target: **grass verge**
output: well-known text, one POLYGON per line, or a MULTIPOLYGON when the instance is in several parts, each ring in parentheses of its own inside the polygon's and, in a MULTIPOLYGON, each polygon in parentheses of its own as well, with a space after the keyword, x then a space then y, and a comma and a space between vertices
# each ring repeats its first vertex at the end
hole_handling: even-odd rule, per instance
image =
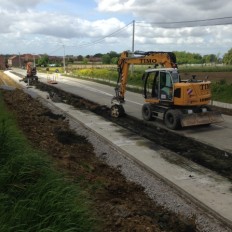
POLYGON ((227 84, 226 80, 222 80, 216 83, 212 83, 212 98, 213 100, 232 104, 232 84, 227 84))
POLYGON ((79 231, 97 231, 96 224, 93 214, 90 210, 90 203, 87 199, 87 197, 77 184, 75 185, 65 180, 63 176, 54 169, 45 155, 32 149, 23 135, 18 129, 15 120, 7 111, 5 107, 0 92, 0 187, 0 223, 1 227, 0 231, 34 231, 52 231, 56 232, 60 231, 64 232, 79 231))

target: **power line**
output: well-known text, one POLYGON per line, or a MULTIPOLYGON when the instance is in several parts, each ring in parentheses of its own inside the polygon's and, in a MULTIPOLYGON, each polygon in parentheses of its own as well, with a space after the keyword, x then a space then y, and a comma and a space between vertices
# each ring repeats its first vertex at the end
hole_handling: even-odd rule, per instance
MULTIPOLYGON (((78 45, 74 45, 72 46, 64 45, 67 47, 76 47, 80 48, 87 47, 97 44, 102 43, 105 39, 116 35, 126 28, 133 24, 135 22, 137 26, 142 27, 151 27, 151 25, 160 25, 166 28, 172 28, 191 27, 211 26, 224 25, 231 25, 232 23, 232 16, 229 17, 213 18, 208 19, 192 20, 179 21, 169 22, 147 22, 137 21, 133 21, 129 23, 123 27, 105 36, 93 41, 78 45), (211 22, 211 24, 209 25, 180 25, 182 24, 186 24, 203 23, 207 23, 211 22), (225 20, 231 20, 231 22, 225 22, 225 20), (214 22, 217 21, 223 21, 224 19, 224 22, 214 22)), ((60 47, 49 53, 52 54, 61 49, 63 47, 60 47)))
POLYGON ((179 27, 193 27, 210 26, 224 25, 228 25, 232 24, 232 16, 228 17, 214 18, 207 19, 193 20, 180 21, 168 22, 147 22, 137 21, 136 24, 141 27, 148 27, 151 25, 160 25, 166 27, 178 28, 179 27), (194 23, 203 23, 203 25, 194 25, 194 23), (226 22, 224 21, 226 20, 231 20, 231 22, 226 22), (138 24, 151 24, 149 25, 140 25, 138 24), (215 22, 216 21, 223 21, 225 22, 215 22), (188 24, 186 25, 180 25, 182 24, 188 24), (206 24, 209 23, 211 24, 206 24), (188 25, 189 24, 191 25, 188 25))
POLYGON ((107 38, 111 37, 116 34, 118 34, 118 33, 126 28, 132 24, 133 24, 133 21, 123 27, 113 32, 112 33, 105 36, 101 38, 100 38, 97 40, 87 43, 80 45, 74 46, 77 47, 85 47, 93 45, 100 43, 106 39, 107 38))
MULTIPOLYGON (((147 22, 137 21, 135 22, 137 26, 144 27, 151 27, 149 26, 153 24, 158 25, 163 25, 167 27, 168 26, 171 28, 175 28, 175 24, 180 26, 177 26, 178 27, 189 27, 185 25, 182 25, 182 26, 179 24, 187 24, 205 22, 214 22, 217 20, 232 20, 232 15, 231 17, 212 18, 208 19, 192 20, 181 21, 167 22, 147 22), (140 24, 151 24, 149 25, 138 25, 140 24)), ((129 26, 133 24, 133 21, 123 27, 105 36, 94 41, 79 45, 71 46, 67 46, 70 47, 77 47, 81 48, 90 46, 101 43, 107 38, 112 37, 112 36, 117 34, 129 26)), ((232 24, 232 21, 230 22, 223 22, 219 23, 219 22, 208 25, 209 26, 225 25, 229 25, 232 24)), ((205 26, 207 25, 191 25, 191 27, 196 27, 205 26)))
MULTIPOLYGON (((146 23, 155 24, 173 24, 184 23, 195 22, 199 22, 212 21, 219 20, 228 19, 232 19, 232 16, 230 17, 214 18, 209 19, 193 20, 182 21, 170 22, 148 22, 146 23)), ((135 22, 138 23, 143 23, 145 22, 139 21, 135 22)))
POLYGON ((57 48, 48 53, 48 54, 52 55, 53 54, 57 51, 63 48, 61 47, 63 46, 61 46, 57 48))
MULTIPOLYGON (((129 23, 123 27, 105 36, 94 41, 83 44, 70 46, 66 45, 64 46, 69 47, 77 47, 79 48, 86 47, 101 43, 107 38, 112 37, 112 36, 117 34, 132 24, 133 24, 133 21, 129 23)), ((63 47, 60 47, 56 49, 51 51, 51 52, 48 53, 51 54, 52 54, 61 49, 63 47)))

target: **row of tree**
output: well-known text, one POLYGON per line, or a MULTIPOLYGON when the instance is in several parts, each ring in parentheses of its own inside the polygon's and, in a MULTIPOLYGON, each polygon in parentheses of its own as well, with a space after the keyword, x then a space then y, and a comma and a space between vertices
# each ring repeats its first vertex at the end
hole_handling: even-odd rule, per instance
MULTIPOLYGON (((203 56, 197 53, 192 53, 184 51, 174 51, 175 54, 177 59, 177 63, 180 64, 209 64, 207 63, 216 64, 222 63, 227 64, 232 64, 232 48, 226 53, 225 53, 223 57, 220 57, 220 54, 214 55, 216 54, 211 54, 205 55, 203 56)), ((118 53, 114 51, 111 51, 105 54, 99 53, 98 53, 92 56, 89 55, 85 56, 79 55, 75 57, 73 56, 66 56, 66 62, 69 63, 73 63, 77 62, 85 64, 90 63, 96 62, 96 61, 100 62, 104 64, 117 64, 118 58, 120 57, 120 53, 118 53)), ((49 56, 45 54, 45 55, 40 58, 36 61, 37 65, 42 66, 47 66, 49 63, 49 56)), ((62 65, 62 58, 58 63, 58 65, 62 65)))
MULTIPOLYGON (((174 51, 175 54, 177 59, 177 63, 180 64, 204 64, 213 63, 217 64, 221 63, 228 64, 232 64, 232 48, 226 53, 225 53, 223 57, 220 57, 220 53, 216 54, 201 55, 197 53, 192 53, 184 51, 174 51)), ((110 52, 106 54, 101 54, 99 53, 94 55, 94 57, 101 57, 102 59, 102 63, 107 64, 116 64, 118 59, 120 55, 120 53, 117 53, 113 51, 110 52)))

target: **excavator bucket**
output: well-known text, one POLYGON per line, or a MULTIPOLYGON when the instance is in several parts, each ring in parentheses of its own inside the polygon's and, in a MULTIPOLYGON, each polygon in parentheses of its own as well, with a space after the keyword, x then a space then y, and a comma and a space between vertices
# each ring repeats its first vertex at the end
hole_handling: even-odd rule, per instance
POLYGON ((182 127, 192 126, 203 125, 207 125, 207 124, 223 122, 224 120, 219 112, 209 111, 208 112, 196 113, 191 114, 187 114, 183 115, 181 119, 181 123, 182 127))

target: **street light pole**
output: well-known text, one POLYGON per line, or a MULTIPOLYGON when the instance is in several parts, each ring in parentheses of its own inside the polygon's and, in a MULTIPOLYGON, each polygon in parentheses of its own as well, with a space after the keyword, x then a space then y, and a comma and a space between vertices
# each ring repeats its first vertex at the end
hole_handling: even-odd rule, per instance
POLYGON ((21 68, 21 61, 20 52, 19 55, 19 68, 21 68))
POLYGON ((36 67, 35 62, 35 55, 33 53, 33 57, 34 67, 36 67))
POLYGON ((135 39, 135 20, 133 20, 133 24, 132 37, 132 52, 134 55, 134 51, 135 39))
MULTIPOLYGON (((132 56, 134 56, 134 47, 135 43, 134 45, 135 35, 135 20, 133 20, 133 24, 132 35, 132 56)), ((132 63, 131 68, 131 74, 133 77, 134 71, 134 66, 132 63)))
POLYGON ((64 72, 66 75, 66 71, 65 60, 65 45, 63 45, 64 52, 63 59, 63 64, 64 72))

